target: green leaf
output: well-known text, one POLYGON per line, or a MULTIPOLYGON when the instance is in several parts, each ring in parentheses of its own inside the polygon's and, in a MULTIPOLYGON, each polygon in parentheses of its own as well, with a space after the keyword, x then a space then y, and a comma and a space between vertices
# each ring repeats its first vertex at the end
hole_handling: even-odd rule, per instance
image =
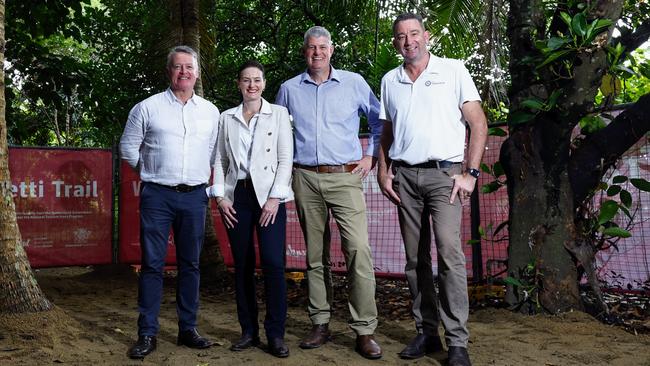
POLYGON ((606 192, 609 197, 614 196, 620 192, 621 190, 621 186, 617 185, 611 185, 607 190, 606 192))
POLYGON ((507 136, 507 132, 504 130, 500 128, 496 127, 491 127, 489 128, 488 129, 488 135, 492 136, 496 136, 501 137, 507 136))
POLYGON ((614 65, 614 69, 622 73, 620 76, 625 79, 627 79, 635 76, 636 74, 633 70, 623 65, 619 64, 615 66, 614 65))
POLYGON ((587 116, 582 118, 579 122, 580 129, 582 134, 587 135, 591 134, 602 129, 607 126, 604 121, 600 116, 587 116))
POLYGON ((565 12, 561 12, 560 15, 562 19, 567 25, 567 26, 571 27, 571 22, 572 22, 571 18, 569 14, 565 12))
POLYGON ((612 200, 604 201, 601 206, 598 220, 598 224, 602 225, 607 222, 614 218, 619 208, 618 203, 612 200))
POLYGON ((544 109, 544 101, 540 99, 536 98, 532 98, 521 101, 521 104, 526 107, 533 110, 534 111, 536 111, 544 109))
POLYGON ((556 60, 557 59, 562 57, 574 51, 573 49, 568 50, 564 50, 556 51, 551 53, 542 63, 537 66, 536 65, 536 69, 539 69, 556 60))
POLYGON ((601 33, 605 30, 612 24, 613 24, 611 20, 607 19, 597 19, 592 22, 588 27, 585 36, 585 43, 591 43, 595 37, 601 33))
POLYGON ((494 192, 498 190, 501 186, 501 184, 496 180, 482 186, 481 189, 481 193, 486 194, 494 192))
POLYGON ((630 208, 632 204, 632 196, 629 191, 625 190, 622 190, 619 195, 621 202, 625 207, 630 208))
POLYGON ((547 45, 548 49, 552 51, 556 50, 571 41, 570 39, 561 37, 552 37, 548 40, 547 45))
POLYGON ((485 228, 484 230, 483 226, 479 225, 478 230, 479 234, 481 237, 485 237, 486 233, 485 232, 485 228))
POLYGON ((623 175, 618 175, 614 177, 613 176, 612 183, 616 184, 620 184, 626 182, 628 179, 628 177, 623 175))
POLYGON ((554 108, 560 95, 562 94, 562 90, 561 89, 557 89, 553 91, 548 99, 547 106, 548 109, 550 109, 554 108))
POLYGON ((507 276, 504 280, 505 283, 511 285, 519 287, 523 287, 524 285, 520 280, 513 277, 507 276))
POLYGON ((629 220, 633 220, 633 218, 628 208, 624 206, 619 206, 619 209, 624 212, 627 217, 629 220))
POLYGON ((602 233, 609 236, 614 237, 626 238, 631 237, 631 233, 628 231, 619 227, 611 227, 604 229, 602 233))
POLYGON ((467 240, 467 244, 469 245, 473 245, 480 244, 481 242, 481 240, 475 239, 469 239, 471 240, 467 240))
POLYGON ((642 178, 634 178, 630 179, 631 184, 638 189, 646 192, 650 192, 650 182, 642 178))
POLYGON ((491 174, 491 170, 489 166, 487 164, 483 163, 481 163, 480 166, 481 171, 482 171, 488 174, 491 174))
POLYGON ((520 110, 515 112, 510 115, 510 121, 509 121, 511 125, 515 125, 525 123, 530 121, 534 119, 535 115, 520 110))
POLYGON ((505 174, 503 167, 500 161, 497 161, 493 166, 493 174, 495 177, 499 177, 505 174))
POLYGON ((573 18, 571 22, 571 29, 573 33, 582 37, 586 35, 587 28, 587 24, 586 17, 584 13, 577 13, 573 18))
POLYGON ((650 63, 646 62, 642 64, 639 64, 637 67, 638 72, 646 78, 650 79, 650 63))

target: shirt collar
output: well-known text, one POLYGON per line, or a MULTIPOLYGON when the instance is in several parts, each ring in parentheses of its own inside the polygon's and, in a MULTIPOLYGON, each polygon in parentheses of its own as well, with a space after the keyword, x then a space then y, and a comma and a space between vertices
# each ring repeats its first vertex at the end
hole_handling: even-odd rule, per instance
MULTIPOLYGON (((168 88, 165 94, 169 103, 171 104, 175 102, 177 102, 181 104, 183 104, 174 94, 171 89, 172 88, 168 88)), ((197 102, 195 98, 197 94, 193 92, 192 97, 187 100, 196 106, 197 102)))
MULTIPOLYGON (((230 111, 229 114, 233 116, 241 122, 244 122, 243 111, 243 103, 242 101, 235 109, 230 111)), ((271 104, 263 98, 262 99, 262 105, 259 114, 272 114, 272 111, 271 104)))
MULTIPOLYGON (((340 72, 332 66, 330 64, 330 74, 328 80, 329 81, 330 80, 340 82, 341 78, 340 72)), ((307 70, 302 74, 301 83, 306 82, 308 82, 313 84, 317 84, 311 77, 308 72, 308 70, 307 70)))
MULTIPOLYGON (((437 74, 436 68, 439 58, 435 56, 429 51, 429 59, 427 65, 425 69, 420 76, 423 74, 437 74)), ((398 78, 399 82, 411 84, 414 83, 410 78, 406 72, 404 65, 403 63, 398 70, 398 78)))

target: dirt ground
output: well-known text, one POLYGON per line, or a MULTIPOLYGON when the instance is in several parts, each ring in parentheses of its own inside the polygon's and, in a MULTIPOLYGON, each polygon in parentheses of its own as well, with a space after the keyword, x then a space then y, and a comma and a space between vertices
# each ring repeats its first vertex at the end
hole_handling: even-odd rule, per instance
MULTIPOLYGON (((136 311, 137 277, 130 267, 122 266, 44 269, 37 272, 38 280, 49 299, 56 304, 55 310, 46 313, 15 316, 0 315, 0 365, 40 365, 57 364, 80 365, 177 365, 181 366, 234 365, 431 365, 446 365, 446 353, 433 354, 415 361, 400 360, 397 354, 413 335, 413 323, 408 317, 408 298, 391 300, 391 306, 380 306, 380 323, 376 336, 384 351, 384 357, 375 361, 365 360, 354 352, 354 334, 346 325, 347 307, 338 305, 331 325, 334 335, 333 341, 316 350, 301 350, 297 345, 310 326, 305 309, 304 289, 294 285, 290 292, 286 340, 292 353, 288 359, 277 359, 266 353, 262 347, 238 353, 227 350, 239 335, 232 287, 227 283, 202 292, 199 331, 216 342, 215 346, 205 351, 176 346, 176 321, 173 278, 167 278, 160 319, 161 325, 157 350, 143 361, 134 361, 126 358, 127 349, 136 338, 136 311)), ((545 366, 584 365, 650 365, 650 335, 629 333, 619 327, 607 326, 582 313, 573 313, 559 317, 519 315, 503 309, 486 308, 472 311, 469 324, 471 335, 469 353, 474 365, 541 365, 545 366)), ((396 287, 394 280, 384 286, 396 287)), ((405 284, 396 290, 405 292, 405 284)))

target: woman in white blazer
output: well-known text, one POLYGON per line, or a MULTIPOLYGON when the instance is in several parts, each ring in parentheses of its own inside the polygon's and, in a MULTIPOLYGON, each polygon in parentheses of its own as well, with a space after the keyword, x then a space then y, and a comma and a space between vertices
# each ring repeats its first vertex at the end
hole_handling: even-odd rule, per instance
POLYGON ((220 212, 227 230, 235 265, 237 312, 242 331, 241 338, 231 346, 231 350, 240 351, 260 344, 254 271, 256 260, 252 231, 257 230, 260 259, 264 277, 266 301, 266 314, 264 325, 270 354, 279 357, 287 357, 290 351, 284 342, 285 325, 287 309, 286 296, 285 263, 286 215, 285 203, 293 199, 291 184, 293 153, 293 135, 287 108, 266 102, 261 96, 265 86, 264 67, 256 61, 248 61, 239 68, 237 83, 244 100, 240 105, 221 113, 214 169, 214 184, 211 188, 211 196, 216 196, 220 212))

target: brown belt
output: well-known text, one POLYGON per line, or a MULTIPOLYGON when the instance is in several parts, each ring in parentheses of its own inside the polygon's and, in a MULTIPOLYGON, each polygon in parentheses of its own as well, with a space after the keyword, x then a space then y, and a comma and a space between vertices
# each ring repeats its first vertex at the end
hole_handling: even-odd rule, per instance
POLYGON ((298 164, 294 163, 294 167, 297 168, 312 171, 319 173, 341 173, 352 172, 357 166, 357 164, 330 165, 324 165, 310 166, 298 164))

